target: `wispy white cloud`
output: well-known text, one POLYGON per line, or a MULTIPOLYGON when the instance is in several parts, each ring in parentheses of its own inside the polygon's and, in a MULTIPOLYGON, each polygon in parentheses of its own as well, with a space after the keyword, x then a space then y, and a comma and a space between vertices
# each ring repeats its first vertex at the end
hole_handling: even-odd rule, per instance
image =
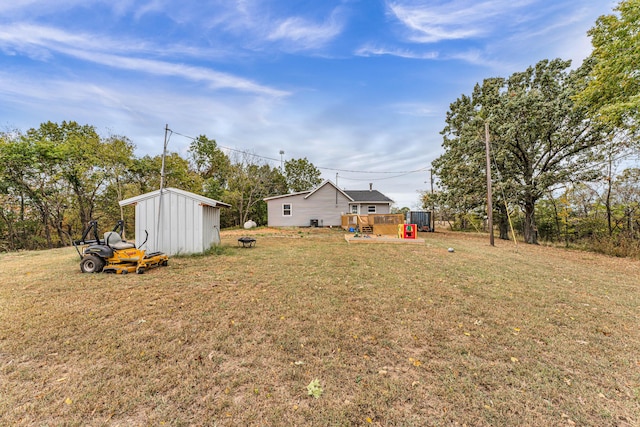
POLYGON ((155 60, 119 56, 67 49, 62 52, 75 57, 103 65, 127 70, 156 75, 179 77, 191 80, 204 82, 214 89, 229 88, 259 94, 278 97, 287 95, 287 92, 260 85, 250 80, 206 68, 155 60))
POLYGON ((368 45, 358 49, 353 53, 357 56, 369 57, 370 56, 386 56, 384 55, 399 57, 409 59, 419 59, 423 60, 427 59, 438 59, 440 55, 438 51, 421 52, 417 52, 404 48, 393 48, 379 47, 368 45))
POLYGON ((463 0, 426 2, 418 2, 414 0, 397 0, 386 3, 391 14, 409 30, 408 39, 414 42, 425 43, 433 43, 446 40, 477 38, 485 36, 495 30, 496 18, 503 17, 513 20, 518 20, 517 11, 534 2, 536 0, 463 0))
POLYGON ((71 33, 54 28, 31 25, 19 24, 0 28, 0 48, 13 53, 25 54, 35 59, 46 60, 55 52, 75 58, 105 66, 147 74, 178 77, 194 81, 204 82, 213 89, 227 88, 271 96, 286 96, 287 92, 265 86, 244 78, 202 67, 138 57, 142 53, 167 55, 166 49, 135 41, 115 40, 90 34, 71 33))
POLYGON ((23 10, 31 9, 32 8, 36 10, 41 6, 48 10, 52 6, 52 2, 44 0, 15 0, 13 1, 8 1, 0 2, 0 12, 6 16, 8 14, 14 14, 19 12, 23 10))
MULTIPOLYGON (((589 24, 595 21, 602 6, 595 3, 572 0, 549 2, 541 0, 435 0, 428 2, 416 0, 387 0, 387 11, 392 18, 402 25, 402 35, 403 49, 370 50, 360 49, 359 54, 385 54, 403 57, 419 57, 421 44, 437 44, 439 55, 435 59, 443 61, 461 61, 472 65, 495 70, 503 76, 544 58, 563 57, 574 60, 575 66, 590 53, 591 47, 586 32, 589 24)), ((613 4, 614 0, 603 0, 613 4)))
POLYGON ((442 115, 442 110, 437 106, 432 104, 422 103, 400 103, 398 104, 392 104, 390 107, 398 113, 398 114, 403 115, 415 117, 438 117, 442 115))
MULTIPOLYGON (((167 5, 165 0, 152 0, 142 4, 135 10, 134 15, 137 19, 149 13, 153 13, 164 12, 164 10, 167 10, 167 5)), ((126 5, 123 11, 130 6, 126 5)))
MULTIPOLYGON (((19 24, 7 25, 0 27, 0 48, 30 54, 31 52, 56 51, 64 47, 68 47, 73 46, 87 50, 113 50, 121 52, 128 51, 140 51, 144 50, 144 46, 133 43, 126 43, 122 40, 118 41, 106 38, 96 37, 95 35, 74 33, 61 30, 57 28, 30 24, 19 24)), ((39 53, 36 57, 41 57, 39 53)))
POLYGON ((462 51, 431 51, 423 52, 418 48, 394 48, 367 46, 364 46, 353 52, 357 56, 369 57, 374 56, 392 56, 408 59, 441 61, 460 61, 472 65, 480 66, 488 68, 498 69, 511 68, 510 62, 491 58, 486 52, 478 49, 469 49, 462 51))
POLYGON ((283 42, 288 49, 296 51, 301 50, 315 49, 323 47, 341 33, 343 25, 338 16, 339 12, 335 11, 326 21, 319 23, 314 22, 300 16, 286 18, 275 25, 275 29, 267 35, 267 40, 274 41, 283 42))
MULTIPOLYGON (((250 94, 235 92, 225 92, 213 97, 205 92, 195 93, 185 91, 183 86, 158 85, 136 81, 96 81, 80 79, 68 80, 60 78, 42 79, 0 72, 0 97, 3 101, 0 107, 1 116, 7 117, 3 109, 12 111, 10 126, 25 129, 38 126, 41 121, 49 120, 53 121, 72 120, 99 126, 100 130, 109 129, 116 133, 124 133, 133 140, 141 153, 157 154, 159 138, 166 123, 179 132, 193 136, 205 134, 222 141, 224 145, 246 149, 255 141, 264 140, 265 127, 269 127, 270 116, 279 117, 277 110, 282 98, 255 97, 250 94), (259 139, 260 131, 264 136, 259 139)), ((184 152, 188 146, 189 140, 176 139, 171 142, 171 151, 184 152)), ((272 137, 276 141, 287 141, 282 135, 272 137)))
MULTIPOLYGON (((40 0, 13 0, 0 2, 0 12, 4 17, 9 16, 22 16, 32 18, 58 13, 73 9, 77 7, 88 8, 94 7, 97 5, 105 5, 117 15, 122 15, 131 11, 136 7, 136 0, 68 0, 62 1, 40 0)), ((143 3, 141 7, 146 7, 147 3, 143 3)))
MULTIPOLYGON (((321 49, 341 34, 346 24, 346 18, 343 14, 344 8, 339 5, 335 7, 320 7, 313 11, 301 10, 297 7, 270 1, 254 0, 209 0, 205 2, 198 0, 101 0, 66 0, 61 4, 47 0, 17 0, 9 2, 0 2, 0 23, 4 20, 16 22, 37 22, 41 17, 49 21, 59 21, 66 14, 90 14, 92 7, 104 13, 106 22, 124 24, 128 22, 129 27, 123 27, 125 34, 136 33, 135 29, 130 27, 148 18, 155 21, 159 17, 166 22, 173 22, 176 27, 173 37, 188 37, 190 33, 197 34, 211 45, 223 50, 226 42, 232 44, 236 51, 243 49, 265 52, 275 49, 296 52, 321 49)), ((84 28, 81 20, 69 24, 76 29, 84 28)))

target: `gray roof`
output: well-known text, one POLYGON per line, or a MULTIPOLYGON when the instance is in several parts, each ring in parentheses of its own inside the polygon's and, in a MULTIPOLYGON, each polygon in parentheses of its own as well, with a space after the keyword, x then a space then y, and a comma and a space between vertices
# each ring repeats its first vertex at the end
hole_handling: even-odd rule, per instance
POLYGON ((393 203, 393 200, 376 190, 344 190, 344 193, 348 194, 352 198, 354 202, 364 202, 387 203, 393 203))
POLYGON ((334 187, 353 202, 364 203, 387 203, 391 204, 395 202, 383 194, 376 190, 341 190, 330 180, 325 180, 324 182, 314 189, 300 192, 263 198, 264 201, 268 201, 276 199, 298 195, 306 194, 305 199, 310 197, 318 190, 326 185, 330 185, 334 187))
MULTIPOLYGON (((200 202, 201 204, 213 207, 231 207, 231 205, 193 193, 175 188, 167 187, 162 190, 162 194, 169 193, 179 194, 183 196, 200 202)), ((119 206, 125 206, 139 202, 150 198, 159 197, 161 194, 160 190, 156 190, 151 192, 132 197, 119 202, 119 206)))

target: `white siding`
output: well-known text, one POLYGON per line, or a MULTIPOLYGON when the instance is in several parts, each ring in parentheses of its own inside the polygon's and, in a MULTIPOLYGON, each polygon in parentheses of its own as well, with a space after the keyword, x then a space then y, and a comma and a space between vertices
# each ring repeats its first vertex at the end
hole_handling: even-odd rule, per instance
MULTIPOLYGON (((305 203, 304 197, 306 194, 294 195, 275 199, 267 201, 268 225, 277 227, 288 226, 297 226, 304 225, 297 218, 298 213, 298 209, 302 207, 305 203), (291 206, 292 216, 283 216, 283 204, 290 204, 291 206)), ((309 221, 308 219, 305 225, 309 226, 309 221)))
POLYGON ((135 207, 135 224, 136 246, 151 252, 157 251, 159 246, 156 238, 157 234, 158 204, 159 198, 152 198, 138 202, 135 207))
POLYGON ((359 207, 359 213, 362 215, 366 215, 371 212, 368 212, 368 206, 375 206, 375 214, 390 214, 391 208, 389 203, 380 203, 372 202, 370 203, 356 203, 359 207))
POLYGON ((311 220, 318 220, 319 224, 323 226, 341 226, 341 215, 349 212, 349 201, 344 194, 331 185, 324 185, 305 199, 306 194, 300 194, 272 199, 267 201, 268 211, 268 225, 277 227, 288 226, 310 226, 311 220), (292 216, 283 216, 283 211, 282 207, 284 203, 291 204, 292 210, 292 216))
POLYGON ((221 243, 220 238, 220 209, 207 206, 202 206, 203 210, 203 242, 202 251, 205 251, 212 247, 221 243))
POLYGON ((220 243, 220 208, 206 205, 196 198, 189 197, 190 193, 165 190, 161 197, 158 193, 152 197, 144 197, 137 201, 135 210, 136 246, 141 246, 146 237, 145 231, 148 232, 148 239, 142 248, 150 252, 160 251, 169 255, 199 253, 209 249, 212 245, 220 243))

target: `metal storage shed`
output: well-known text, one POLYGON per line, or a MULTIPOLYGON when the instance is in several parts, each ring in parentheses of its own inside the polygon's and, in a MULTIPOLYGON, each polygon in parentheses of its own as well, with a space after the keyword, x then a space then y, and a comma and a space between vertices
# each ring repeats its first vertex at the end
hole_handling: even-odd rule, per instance
POLYGON ((147 241, 143 248, 150 252, 160 251, 169 255, 199 253, 203 252, 215 245, 220 243, 220 207, 229 207, 231 205, 192 193, 174 188, 166 188, 119 201, 120 206, 135 205, 135 226, 136 246, 140 246, 145 240, 147 231, 148 235, 147 241))

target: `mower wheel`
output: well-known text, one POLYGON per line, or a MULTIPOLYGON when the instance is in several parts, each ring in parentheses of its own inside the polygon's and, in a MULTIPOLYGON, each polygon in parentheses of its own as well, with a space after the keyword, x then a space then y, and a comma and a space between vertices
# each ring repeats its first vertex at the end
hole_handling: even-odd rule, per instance
POLYGON ((139 267, 136 269, 136 273, 139 274, 144 274, 145 270, 145 267, 139 267))
POLYGON ((87 255, 83 257, 83 258, 80 264, 81 271, 84 273, 98 273, 102 271, 104 267, 105 263, 103 259, 94 255, 87 255))
POLYGON ((168 266, 168 262, 169 264, 168 260, 164 260, 161 262, 161 266, 168 266))

